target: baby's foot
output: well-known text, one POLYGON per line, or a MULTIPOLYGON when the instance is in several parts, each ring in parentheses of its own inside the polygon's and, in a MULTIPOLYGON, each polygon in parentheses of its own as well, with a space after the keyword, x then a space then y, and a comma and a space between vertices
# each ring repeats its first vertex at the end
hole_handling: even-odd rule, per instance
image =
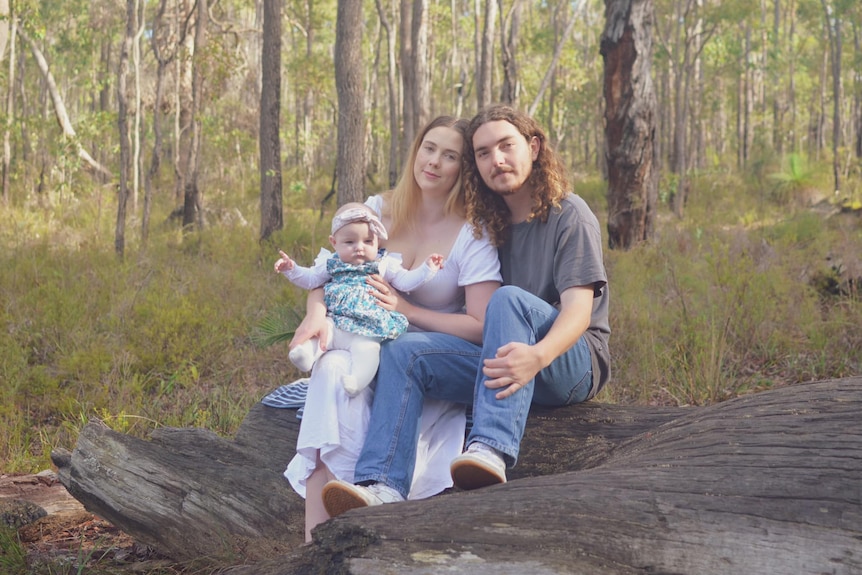
POLYGON ((342 376, 341 382, 346 391, 350 396, 354 396, 359 393, 363 389, 360 387, 356 377, 351 374, 347 374, 342 376))
POLYGON ((289 353, 289 359, 296 367, 302 371, 310 371, 314 363, 314 356, 308 349, 303 346, 299 346, 292 349, 289 353))

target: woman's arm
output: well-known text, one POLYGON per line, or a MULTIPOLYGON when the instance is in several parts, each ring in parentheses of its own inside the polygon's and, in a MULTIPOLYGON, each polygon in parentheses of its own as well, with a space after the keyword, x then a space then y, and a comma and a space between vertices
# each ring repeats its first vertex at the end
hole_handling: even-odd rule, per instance
POLYGON ((487 305, 493 292, 500 286, 499 282, 487 281, 465 286, 466 313, 446 313, 434 311, 410 304, 403 298, 398 297, 390 287, 378 276, 369 276, 368 283, 374 288, 383 307, 403 313, 411 324, 423 330, 451 334, 477 344, 482 342, 484 318, 487 305))
POLYGON ((329 327, 326 318, 326 308, 324 302, 324 297, 323 288, 318 288, 309 292, 307 298, 306 315, 295 331, 289 346, 290 350, 314 337, 318 337, 321 350, 325 352, 325 343, 328 339, 328 331, 329 327))

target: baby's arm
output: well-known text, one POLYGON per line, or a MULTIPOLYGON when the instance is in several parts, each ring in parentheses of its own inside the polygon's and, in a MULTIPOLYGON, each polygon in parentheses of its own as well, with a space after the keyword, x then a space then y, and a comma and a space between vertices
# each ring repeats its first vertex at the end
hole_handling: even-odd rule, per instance
POLYGON ((295 263, 286 253, 279 249, 280 258, 275 262, 274 267, 276 273, 282 273, 291 270, 295 267, 295 263))
POLYGON ((443 266, 443 256, 435 253, 429 256, 421 266, 413 270, 405 270, 398 259, 393 258, 388 261, 384 274, 384 278, 394 287, 400 291, 405 293, 409 293, 430 281, 443 266))
POLYGON ((306 289, 313 289, 321 286, 331 279, 331 275, 327 272, 325 261, 321 263, 316 263, 315 266, 310 268, 297 265, 287 254, 279 250, 280 257, 275 264, 275 271, 287 277, 291 282, 300 287, 306 289))
POLYGON ((429 268, 435 272, 439 271, 443 266, 444 257, 440 254, 436 253, 432 253, 426 260, 425 263, 429 268))

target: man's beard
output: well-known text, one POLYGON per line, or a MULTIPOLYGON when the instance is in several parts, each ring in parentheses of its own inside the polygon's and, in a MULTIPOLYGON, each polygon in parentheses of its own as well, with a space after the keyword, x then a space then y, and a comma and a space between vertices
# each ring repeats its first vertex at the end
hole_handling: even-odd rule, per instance
MULTIPOLYGON (((492 191, 502 197, 510 196, 517 192, 520 186, 514 188, 510 187, 505 188, 493 187, 489 185, 487 187, 492 191)), ((496 168, 491 175, 491 181, 493 182, 496 177, 502 174, 507 174, 512 173, 512 170, 505 170, 496 168)))

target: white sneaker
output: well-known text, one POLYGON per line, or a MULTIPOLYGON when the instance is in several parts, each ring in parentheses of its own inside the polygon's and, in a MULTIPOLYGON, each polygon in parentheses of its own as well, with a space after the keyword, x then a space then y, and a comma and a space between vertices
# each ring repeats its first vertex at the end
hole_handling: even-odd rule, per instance
POLYGON ((496 484, 506 483, 506 467, 504 459, 496 449, 480 442, 473 442, 468 447, 465 453, 455 458, 450 465, 450 472, 455 486, 463 490, 471 490, 496 484))
POLYGON ((351 509, 404 501, 404 497, 395 489, 380 483, 375 483, 366 487, 354 484, 341 480, 333 480, 325 484, 322 492, 323 504, 331 518, 337 516, 351 509))

